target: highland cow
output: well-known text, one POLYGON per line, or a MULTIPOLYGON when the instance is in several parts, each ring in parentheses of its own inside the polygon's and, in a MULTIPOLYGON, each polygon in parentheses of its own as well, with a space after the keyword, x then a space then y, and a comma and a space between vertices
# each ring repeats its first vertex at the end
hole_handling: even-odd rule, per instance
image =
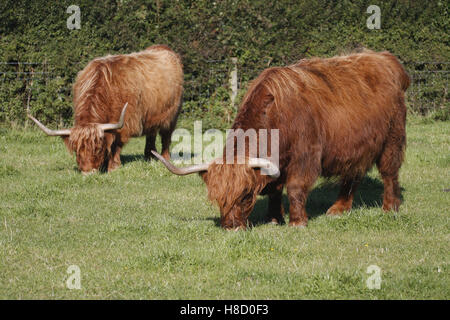
POLYGON ((131 137, 146 135, 145 156, 148 160, 153 156, 151 151, 156 150, 155 145, 156 136, 159 132, 162 142, 162 155, 169 160, 169 149, 171 138, 181 106, 181 102, 183 79, 183 73, 181 61, 178 55, 166 46, 160 45, 154 45, 141 52, 97 58, 90 62, 78 75, 73 88, 74 120, 74 127, 70 129, 56 130, 50 130, 30 115, 29 116, 43 131, 52 136, 61 136, 70 152, 75 152, 78 166, 83 173, 88 173, 100 169, 112 171, 121 165, 120 154, 121 150, 131 137))
POLYGON ((289 221, 290 226, 307 226, 308 217, 305 208, 308 193, 319 176, 340 178, 341 188, 337 201, 327 210, 327 215, 340 215, 344 211, 351 209, 356 188, 367 171, 376 163, 384 183, 383 207, 385 211, 398 210, 400 203, 400 192, 398 174, 403 160, 406 143, 405 127, 406 113, 404 94, 409 85, 409 77, 397 59, 388 52, 376 53, 368 50, 358 53, 325 59, 304 59, 293 65, 266 69, 252 82, 244 98, 234 122, 232 129, 279 129, 279 171, 270 176, 261 174, 261 167, 270 165, 267 159, 248 157, 248 165, 212 162, 178 169, 159 156, 168 169, 177 174, 199 172, 207 185, 209 198, 220 206, 221 224, 226 229, 245 228, 258 194, 269 195, 268 214, 269 221, 280 223, 284 221, 284 212, 282 204, 282 192, 285 185, 290 204, 289 221))

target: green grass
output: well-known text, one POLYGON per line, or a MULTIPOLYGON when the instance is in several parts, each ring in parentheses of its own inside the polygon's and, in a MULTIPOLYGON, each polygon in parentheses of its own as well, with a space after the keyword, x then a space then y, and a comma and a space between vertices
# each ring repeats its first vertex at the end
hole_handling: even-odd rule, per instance
POLYGON ((74 158, 70 156, 59 138, 49 138, 39 131, 0 128, 0 298, 23 299, 302 299, 450 299, 449 256, 449 223, 450 192, 443 191, 450 188, 450 122, 425 122, 417 118, 409 118, 407 156, 400 175, 404 201, 399 213, 383 213, 380 207, 383 188, 375 169, 370 172, 357 193, 353 210, 338 218, 324 216, 327 207, 333 203, 338 191, 335 185, 320 180, 308 199, 309 225, 304 229, 260 224, 268 201, 261 196, 251 217, 254 227, 247 231, 229 232, 219 228, 219 210, 207 201, 205 185, 197 175, 182 177, 172 175, 158 162, 143 161, 144 138, 133 139, 123 150, 123 167, 110 174, 99 174, 83 177, 76 169, 74 158), (366 287, 367 267, 374 264, 381 268, 381 290, 370 290, 366 287), (78 265, 81 271, 81 290, 70 290, 66 287, 67 269, 71 265, 78 265))

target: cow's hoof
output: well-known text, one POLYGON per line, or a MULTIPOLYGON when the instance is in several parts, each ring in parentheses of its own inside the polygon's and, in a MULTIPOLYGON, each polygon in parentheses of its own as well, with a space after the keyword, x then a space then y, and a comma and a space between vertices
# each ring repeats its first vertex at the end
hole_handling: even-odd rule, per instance
POLYGON ((393 211, 398 212, 400 205, 401 201, 399 199, 395 199, 395 200, 388 202, 384 202, 383 205, 382 209, 386 212, 393 211))
POLYGON ((338 217, 342 215, 343 213, 343 211, 333 210, 329 210, 331 209, 327 210, 326 215, 332 217, 338 217))
POLYGON ((327 210, 326 215, 329 216, 340 216, 342 215, 344 211, 348 211, 352 208, 350 207, 344 206, 340 204, 334 204, 327 210))
POLYGON ((305 228, 307 225, 307 221, 291 221, 290 223, 289 221, 289 226, 294 227, 301 228, 305 228))
POLYGON ((274 225, 281 225, 285 223, 284 220, 285 219, 279 218, 269 218, 265 221, 267 224, 274 225))

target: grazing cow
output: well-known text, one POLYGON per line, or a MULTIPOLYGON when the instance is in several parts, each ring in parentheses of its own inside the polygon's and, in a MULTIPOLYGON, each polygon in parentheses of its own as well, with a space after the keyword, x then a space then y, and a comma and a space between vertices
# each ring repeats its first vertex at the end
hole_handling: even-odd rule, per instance
POLYGON ((154 45, 141 52, 97 58, 90 62, 78 75, 73 88, 74 117, 75 123, 73 129, 51 130, 42 125, 39 121, 28 115, 36 124, 49 135, 61 135, 68 149, 76 153, 76 159, 80 170, 84 173, 92 172, 101 168, 109 172, 120 166, 120 153, 122 148, 131 137, 146 135, 145 156, 148 160, 152 156, 151 150, 155 150, 155 141, 158 130, 162 141, 162 155, 169 160, 169 148, 171 140, 171 135, 175 127, 181 104, 183 73, 181 61, 178 55, 165 45, 154 45))
POLYGON ((327 215, 337 215, 351 208, 353 199, 358 183, 370 168, 376 163, 384 183, 383 210, 398 210, 400 203, 400 193, 398 173, 403 160, 406 141, 405 131, 406 113, 404 94, 409 85, 409 77, 397 59, 388 52, 377 53, 368 50, 358 53, 326 59, 317 58, 301 60, 296 64, 285 67, 275 67, 264 70, 252 83, 241 105, 233 125, 232 129, 279 129, 279 171, 271 176, 261 174, 264 163, 255 164, 255 160, 268 161, 260 158, 248 158, 248 165, 219 163, 215 162, 177 169, 163 158, 158 157, 172 172, 180 175, 199 171, 207 186, 210 200, 217 203, 220 209, 222 226, 228 229, 245 228, 258 194, 269 194, 269 221, 280 224, 283 220, 282 192, 285 185, 290 203, 290 226, 307 226, 307 216, 305 205, 308 193, 318 177, 340 177, 341 189, 337 200, 327 211, 327 215))

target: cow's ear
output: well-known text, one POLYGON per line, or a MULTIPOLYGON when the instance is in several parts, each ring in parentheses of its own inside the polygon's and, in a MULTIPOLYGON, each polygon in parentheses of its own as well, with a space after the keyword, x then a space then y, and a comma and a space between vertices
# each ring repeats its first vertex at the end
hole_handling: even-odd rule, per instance
POLYGON ((65 145, 69 152, 70 153, 72 154, 73 152, 73 146, 71 142, 70 141, 70 136, 63 136, 61 137, 63 140, 65 145))

